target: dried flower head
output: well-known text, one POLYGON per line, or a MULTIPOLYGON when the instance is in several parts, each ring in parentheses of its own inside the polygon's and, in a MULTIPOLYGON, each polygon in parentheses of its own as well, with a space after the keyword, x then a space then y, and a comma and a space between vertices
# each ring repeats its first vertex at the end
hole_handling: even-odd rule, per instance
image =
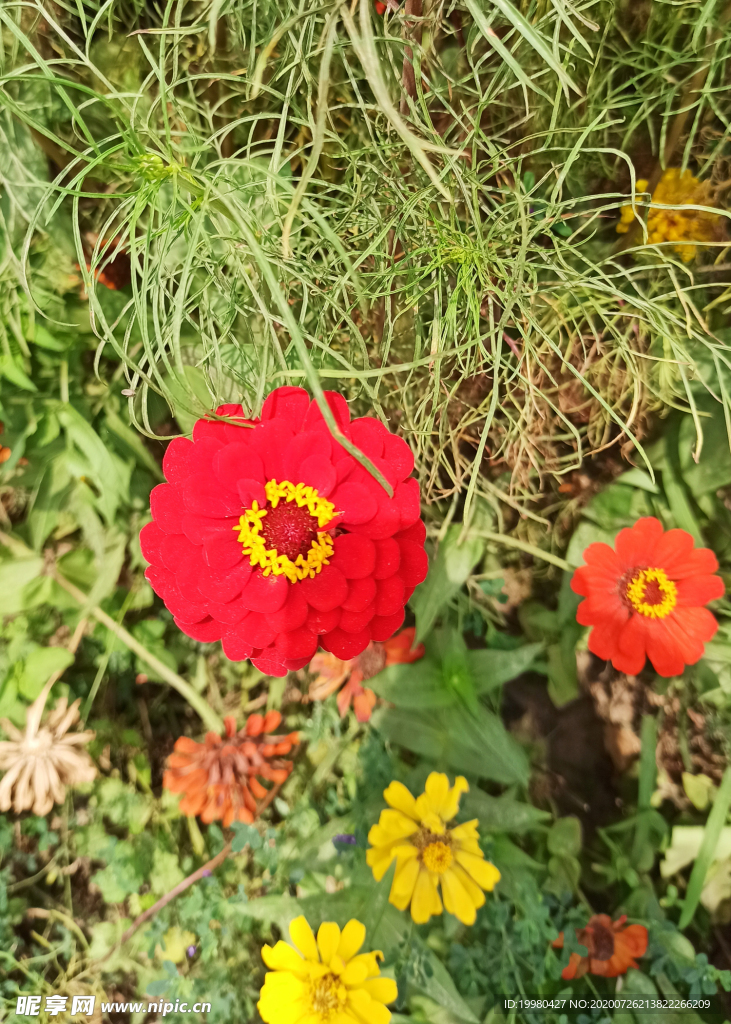
MULTIPOLYGON (((607 977, 616 977, 627 972, 630 968, 639 969, 636 959, 644 956, 647 950, 648 930, 640 924, 626 925, 626 914, 613 922, 609 915, 599 914, 591 917, 584 929, 576 929, 577 941, 587 949, 587 956, 575 952, 571 953, 569 963, 562 971, 562 979, 570 981, 587 973, 607 977)), ((562 931, 552 944, 554 948, 561 949, 564 944, 564 935, 562 931)))
POLYGON ((362 685, 363 681, 371 678, 390 665, 413 662, 423 657, 425 649, 421 643, 412 649, 416 630, 410 626, 383 643, 374 641, 354 659, 343 661, 326 652, 317 653, 308 666, 310 673, 316 676, 310 686, 309 699, 318 701, 323 700, 339 690, 337 702, 341 718, 346 715, 352 702, 357 719, 362 722, 368 721, 377 699, 372 690, 362 685))
POLYGON ((94 731, 72 732, 68 731, 79 721, 79 699, 68 707, 66 697, 62 698, 41 727, 40 723, 46 696, 46 691, 28 710, 25 732, 21 732, 5 719, 0 720, 0 726, 11 739, 0 743, 0 768, 7 772, 0 782, 0 811, 6 812, 12 808, 16 814, 28 810, 39 816, 46 815, 54 805, 64 802, 67 787, 92 781, 96 775, 96 768, 87 752, 76 748, 85 746, 95 735, 94 731))
POLYGON ((284 736, 270 735, 281 723, 281 713, 272 710, 264 716, 257 714, 250 716, 242 729, 237 732, 234 717, 224 719, 226 732, 223 737, 209 731, 201 744, 188 737, 180 737, 176 742, 163 778, 163 786, 172 792, 185 794, 180 803, 180 809, 185 815, 200 816, 205 824, 221 819, 225 828, 235 820, 251 823, 257 812, 256 799, 264 799, 268 791, 259 780, 263 779, 278 784, 285 782, 292 770, 292 762, 280 759, 298 742, 298 733, 294 732, 284 736))

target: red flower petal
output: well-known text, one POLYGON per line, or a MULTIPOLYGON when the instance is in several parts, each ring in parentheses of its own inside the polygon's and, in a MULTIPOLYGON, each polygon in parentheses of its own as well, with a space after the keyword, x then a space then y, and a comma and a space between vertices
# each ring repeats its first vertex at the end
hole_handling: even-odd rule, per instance
POLYGON ((210 643, 220 640, 223 634, 224 627, 219 623, 210 618, 204 620, 200 622, 194 623, 185 622, 178 618, 175 618, 176 625, 187 635, 199 642, 210 643))
POLYGON ((321 634, 328 633, 336 629, 339 623, 341 611, 338 607, 327 611, 320 611, 310 607, 306 624, 308 629, 317 634, 321 634))
POLYGON ((179 489, 169 484, 161 484, 152 489, 150 496, 150 502, 151 510, 154 520, 163 532, 172 534, 180 532, 182 499, 179 489))
POLYGON ((209 471, 203 471, 199 469, 196 473, 191 474, 181 486, 183 500, 188 511, 204 516, 217 519, 241 516, 241 503, 238 495, 224 489, 221 485, 209 471))
POLYGON ((376 499, 368 489, 360 484, 347 481, 338 486, 331 498, 336 510, 343 513, 343 523, 350 525, 366 523, 374 518, 378 508, 378 504, 376 499))
POLYGON ((428 558, 423 546, 409 541, 400 541, 399 545, 401 552, 401 558, 399 572, 403 579, 406 586, 416 586, 424 580, 428 572, 428 558))
POLYGON ((315 488, 320 496, 327 497, 335 486, 336 474, 332 462, 324 456, 318 453, 310 456, 302 462, 297 480, 315 488))
MULTIPOLYGON (((289 583, 283 575, 278 576, 272 575, 265 577, 259 572, 254 572, 242 593, 241 599, 246 607, 261 613, 269 613, 278 611, 284 604, 287 598, 289 583)), ((272 639, 276 632, 273 630, 272 639)))
POLYGON ((213 469, 218 479, 225 488, 233 493, 238 493, 237 488, 238 482, 245 479, 264 480, 264 467, 261 459, 250 443, 239 442, 226 445, 217 452, 213 461, 213 469))
POLYGON ((343 534, 334 539, 334 555, 331 559, 331 564, 336 567, 349 579, 357 579, 372 575, 375 568, 376 552, 374 543, 367 538, 354 534, 343 534))
POLYGON ((165 535, 159 548, 163 564, 169 570, 174 573, 191 558, 195 558, 197 554, 195 547, 183 534, 165 535))
POLYGON ((233 568, 243 561, 244 556, 242 544, 237 540, 234 530, 213 534, 208 534, 204 540, 205 559, 210 567, 216 570, 225 570, 233 568))
POLYGON ((321 637, 320 644, 323 648, 342 660, 346 661, 355 657, 367 647, 371 637, 368 627, 359 633, 349 633, 338 628, 321 637))
POLYGON ((296 585, 302 592, 309 605, 320 611, 327 611, 340 606, 347 596, 348 584, 344 574, 333 564, 332 563, 313 578, 309 578, 300 582, 296 585))
POLYGON ((426 539, 426 528, 424 522, 420 518, 417 522, 395 535, 397 540, 409 540, 415 543, 423 545, 426 539))
POLYGON ((164 602, 167 594, 177 589, 174 575, 168 570, 164 568, 156 566, 150 566, 144 572, 145 577, 154 591, 164 602))
MULTIPOLYGON (((324 395, 327 403, 341 431, 345 432, 349 426, 350 420, 350 412, 346 401, 343 396, 336 392, 325 391, 324 395)), ((329 431, 316 401, 312 400, 304 420, 302 430, 308 430, 317 429, 329 431)))
POLYGON ((236 625, 244 619, 249 613, 247 609, 238 598, 231 601, 223 603, 212 601, 208 601, 208 611, 212 618, 221 623, 225 628, 236 625))
POLYGON ((247 640, 243 636, 239 630, 231 630, 224 633, 222 637, 222 644, 224 652, 227 658, 232 661, 239 661, 248 659, 254 649, 252 644, 247 640))
POLYGON ((403 610, 404 581, 398 573, 387 579, 379 582, 377 588, 377 594, 375 606, 377 615, 381 617, 387 617, 397 613, 399 609, 403 610))
POLYGON ((331 460, 333 445, 330 435, 319 431, 308 431, 294 436, 287 446, 284 459, 285 478, 294 483, 303 482, 300 472, 303 461, 315 453, 331 460))
POLYGON ((182 508, 182 503, 179 512, 180 520, 178 530, 173 532, 183 532, 193 545, 201 545, 205 536, 212 532, 220 532, 232 528, 223 520, 197 515, 182 508))
POLYGON ((671 677, 681 675, 686 664, 694 664, 703 654, 703 645, 701 641, 691 640, 679 625, 672 614, 665 619, 654 622, 652 630, 648 630, 647 643, 647 654, 655 670, 663 677, 671 677))
POLYGON ((257 427, 253 433, 252 448, 260 455, 263 465, 265 478, 281 481, 286 478, 285 473, 285 453, 293 435, 288 422, 276 420, 270 420, 257 427))
POLYGON ((339 630, 349 633, 360 634, 365 631, 368 624, 373 618, 375 613, 375 604, 371 604, 362 611, 356 612, 343 611, 340 617, 339 630))
POLYGON ((678 607, 695 606, 702 606, 713 600, 717 599, 723 596, 725 589, 722 577, 715 575, 699 575, 677 580, 678 607))
POLYGON ((289 670, 286 661, 275 647, 268 647, 264 650, 259 652, 253 652, 251 656, 251 662, 258 670, 270 676, 280 677, 284 677, 289 670))
POLYGON ((143 556, 149 562, 155 565, 162 565, 162 556, 160 552, 160 545, 162 541, 166 536, 155 522, 150 522, 144 526, 140 532, 140 545, 143 556))
POLYGON ((317 650, 317 634, 303 627, 289 632, 281 633, 276 637, 275 644, 277 651, 286 659, 297 659, 306 658, 310 660, 317 650))
POLYGON ((169 483, 179 483, 186 479, 195 467, 194 443, 188 439, 184 438, 175 438, 169 444, 163 458, 163 471, 169 483))
POLYGON ((387 430, 381 422, 373 417, 364 417, 353 420, 350 426, 350 438, 363 454, 372 459, 379 458, 383 455, 385 439, 390 436, 387 430))
POLYGON ((397 480, 403 481, 410 475, 414 468, 414 455, 408 444, 398 435, 387 434, 385 440, 383 459, 392 466, 397 476, 397 480))
POLYGON ((302 626, 307 621, 309 607, 300 587, 296 585, 290 585, 285 603, 280 610, 269 615, 269 621, 277 633, 289 632, 302 626))
POLYGON ((224 570, 213 569, 208 567, 202 569, 197 578, 197 587, 202 596, 211 600, 226 603, 238 597, 248 582, 253 568, 245 561, 232 569, 224 570))
POLYGON ((270 394, 263 404, 261 418, 263 422, 274 419, 286 419, 293 432, 301 430, 304 419, 310 405, 310 396, 304 388, 285 386, 277 389, 270 394))
POLYGON ((399 484, 394 494, 394 501, 399 510, 401 521, 401 529, 404 529, 416 522, 420 516, 420 498, 418 481, 414 479, 408 479, 399 484))
POLYGON ((656 546, 663 534, 662 524, 654 517, 643 517, 635 522, 631 528, 626 528, 620 531, 615 539, 615 551, 622 569, 629 569, 638 566, 645 566, 653 564, 656 546))
POLYGON ((389 616, 377 616, 372 619, 370 626, 371 638, 375 641, 383 642, 389 639, 402 625, 405 617, 405 611, 402 607, 399 611, 389 616))
POLYGON ((241 502, 242 510, 253 506, 253 502, 256 501, 261 509, 266 503, 266 494, 264 484, 262 481, 246 478, 238 481, 237 486, 237 492, 241 502))
POLYGON ((400 544, 392 538, 386 538, 386 539, 374 542, 376 547, 376 564, 374 575, 376 580, 384 579, 394 574, 400 568, 401 555, 400 544))
POLYGON ((343 611, 356 613, 365 610, 374 600, 376 596, 376 583, 373 577, 368 576, 362 579, 353 580, 349 581, 347 597, 342 604, 343 611))
POLYGON ((241 639, 251 644, 253 648, 265 648, 275 640, 276 632, 269 622, 268 616, 257 612, 250 612, 250 614, 237 625, 237 632, 241 639))

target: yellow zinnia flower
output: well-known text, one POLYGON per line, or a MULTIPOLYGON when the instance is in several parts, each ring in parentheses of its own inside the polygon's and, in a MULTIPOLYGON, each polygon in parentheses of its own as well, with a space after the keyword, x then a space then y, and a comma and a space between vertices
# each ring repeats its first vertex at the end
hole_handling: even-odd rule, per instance
MULTIPOLYGON (((722 238, 720 215, 696 210, 683 210, 684 205, 711 206, 713 201, 709 184, 694 177, 688 169, 681 172, 676 168, 670 168, 664 172, 652 196, 652 203, 673 206, 677 209, 659 209, 651 205, 647 217, 648 242, 652 243, 679 242, 673 248, 685 263, 692 261, 697 252, 697 243, 714 241, 722 238)), ((620 212, 620 221, 616 228, 617 233, 623 234, 628 232, 635 218, 635 212, 631 205, 624 205, 620 212)), ((638 201, 648 187, 648 181, 640 178, 636 183, 637 193, 635 197, 638 201)))
POLYGON ((492 891, 501 876, 496 867, 486 860, 478 842, 477 819, 448 829, 447 824, 457 815, 461 794, 470 788, 464 777, 458 777, 450 790, 447 775, 434 772, 428 776, 424 793, 416 799, 402 783, 393 781, 383 793, 391 809, 382 810, 379 822, 371 828, 368 838, 373 847, 367 851, 367 861, 377 881, 383 877, 394 859, 397 863, 389 901, 401 911, 411 905, 411 916, 416 923, 424 923, 443 909, 438 890, 440 882, 445 908, 466 925, 474 924, 477 909, 486 902, 483 890, 492 891))
POLYGON ((304 915, 291 922, 289 932, 294 947, 281 940, 273 947, 263 946, 262 958, 271 971, 266 974, 257 1008, 265 1024, 388 1024, 392 1016, 386 1005, 396 999, 398 993, 395 980, 380 976, 379 960, 384 958, 380 951, 358 954, 365 940, 366 930, 364 925, 355 919, 349 921, 342 930, 333 922, 322 923, 316 938, 304 915))

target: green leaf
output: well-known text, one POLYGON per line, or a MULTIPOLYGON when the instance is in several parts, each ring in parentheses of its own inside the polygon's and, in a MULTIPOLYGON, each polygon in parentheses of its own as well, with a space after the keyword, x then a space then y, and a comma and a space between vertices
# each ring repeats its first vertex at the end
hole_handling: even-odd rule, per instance
POLYGON ((153 867, 149 880, 152 891, 159 896, 164 895, 175 887, 185 876, 178 863, 178 856, 174 853, 165 851, 156 846, 154 853, 153 867))
POLYGON ((26 587, 39 577, 44 567, 44 559, 38 558, 10 559, 0 562, 0 616, 15 614, 22 610, 26 607, 24 592, 26 587))
POLYGON ((42 648, 38 647, 27 656, 19 680, 19 692, 30 701, 36 698, 51 675, 66 668, 74 662, 74 655, 65 648, 59 647, 50 647, 42 648))
POLYGON ((524 672, 529 670, 543 649, 543 643, 529 643, 512 650, 488 649, 468 652, 467 657, 468 663, 475 678, 477 692, 481 694, 489 691, 515 678, 524 672))
POLYGON ((440 711, 405 711, 401 709, 380 709, 372 718, 375 727, 394 743, 402 746, 438 765, 444 765, 454 770, 510 785, 514 783, 526 785, 529 777, 529 764, 525 752, 507 731, 499 717, 481 707, 474 715, 461 706, 440 711))
POLYGON ((429 659, 425 658, 415 664, 399 664, 390 666, 370 679, 367 684, 377 695, 399 707, 411 709, 444 708, 454 703, 456 696, 445 687, 441 667, 429 659))
POLYGON ((551 818, 550 813, 541 810, 528 803, 518 801, 508 794, 496 798, 474 786, 462 799, 462 810, 468 818, 478 817, 482 831, 488 831, 512 833, 522 833, 540 827, 551 818))
POLYGON ((447 969, 420 937, 415 935, 412 939, 412 945, 419 949, 423 963, 428 966, 424 972, 425 976, 420 984, 420 991, 446 1010, 454 1017, 469 1024, 478 1024, 478 1019, 460 995, 447 969))
POLYGON ((571 816, 567 816, 557 820, 548 832, 547 843, 549 852, 554 856, 575 857, 580 853, 582 846, 582 833, 581 824, 578 818, 571 816))
POLYGON ((68 436, 87 459, 99 491, 99 507, 109 525, 113 522, 118 506, 128 499, 131 473, 130 467, 110 451, 90 424, 73 406, 66 404, 58 406, 57 415, 68 436))
POLYGON ((37 387, 20 366, 8 355, 0 356, 0 374, 17 387, 27 391, 36 392, 37 387))
POLYGON ((440 611, 462 587, 473 569, 482 556, 484 549, 484 540, 468 535, 462 545, 458 544, 462 529, 462 524, 452 524, 439 546, 436 556, 433 560, 426 580, 418 586, 410 602, 416 616, 416 641, 424 638, 429 632, 440 611))
POLYGON ((702 843, 692 870, 678 926, 681 932, 691 923, 701 897, 708 871, 712 864, 731 803, 731 766, 725 770, 715 801, 705 826, 702 843))
POLYGON ((549 646, 547 650, 548 674, 548 693, 555 706, 560 707, 579 696, 579 691, 576 660, 576 644, 582 632, 582 627, 574 623, 569 626, 565 627, 558 642, 549 646))

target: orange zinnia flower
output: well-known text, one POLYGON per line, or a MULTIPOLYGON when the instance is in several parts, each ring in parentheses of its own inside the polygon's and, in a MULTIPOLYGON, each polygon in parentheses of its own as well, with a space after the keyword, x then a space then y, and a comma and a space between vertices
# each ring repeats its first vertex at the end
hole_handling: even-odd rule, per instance
MULTIPOLYGON (((625 973, 631 968, 639 968, 636 959, 645 955, 648 942, 648 930, 642 925, 625 925, 626 915, 613 922, 609 915, 599 914, 591 917, 584 929, 576 929, 577 941, 587 949, 587 956, 581 956, 578 952, 571 953, 569 963, 562 971, 562 978, 570 981, 587 973, 607 977, 616 977, 625 973)), ((562 949, 564 944, 564 935, 562 931, 553 943, 553 948, 562 949)))
POLYGON ((270 711, 264 716, 257 714, 250 716, 242 729, 237 732, 234 717, 225 717, 225 737, 209 732, 201 744, 188 737, 180 737, 176 742, 163 777, 163 786, 172 792, 185 793, 180 803, 181 812, 190 816, 199 816, 206 823, 221 819, 224 827, 229 827, 234 820, 251 823, 258 812, 255 798, 262 799, 269 793, 258 779, 263 779, 279 784, 285 782, 292 770, 292 762, 281 760, 281 755, 287 755, 298 741, 298 732, 284 736, 274 736, 269 734, 280 725, 283 716, 277 711, 270 711))
POLYGON ((705 643, 712 638, 719 626, 714 617, 703 605, 724 595, 724 583, 716 573, 718 562, 712 551, 706 548, 695 548, 692 536, 682 529, 665 530, 655 517, 645 517, 618 533, 613 548, 603 543, 592 543, 584 553, 585 564, 575 571, 571 584, 573 590, 587 599, 578 606, 577 619, 580 624, 593 627, 588 640, 589 650, 601 658, 610 660, 617 670, 632 675, 642 671, 647 656, 660 676, 670 677, 682 674, 685 664, 695 664, 703 655, 705 643))
POLYGON ((352 660, 343 661, 328 653, 320 652, 314 656, 309 665, 309 671, 318 676, 310 686, 309 697, 313 700, 323 700, 340 689, 337 700, 340 716, 344 717, 352 702, 357 719, 362 722, 369 721, 377 696, 368 688, 362 686, 363 680, 371 678, 390 665, 413 662, 423 657, 425 649, 421 642, 412 650, 415 633, 414 627, 409 627, 384 642, 371 642, 363 652, 352 660))

